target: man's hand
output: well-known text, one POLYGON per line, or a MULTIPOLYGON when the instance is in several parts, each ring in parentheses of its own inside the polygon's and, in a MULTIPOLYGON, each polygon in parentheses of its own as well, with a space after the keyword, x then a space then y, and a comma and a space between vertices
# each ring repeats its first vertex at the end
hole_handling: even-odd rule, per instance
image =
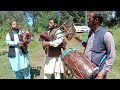
POLYGON ((104 78, 104 74, 100 72, 100 74, 99 72, 95 79, 103 79, 104 78))
POLYGON ((20 46, 23 46, 24 42, 22 41, 20 41, 16 43, 20 46))
POLYGON ((44 42, 43 41, 43 46, 45 49, 46 46, 50 46, 50 42, 46 42, 48 41, 44 42))

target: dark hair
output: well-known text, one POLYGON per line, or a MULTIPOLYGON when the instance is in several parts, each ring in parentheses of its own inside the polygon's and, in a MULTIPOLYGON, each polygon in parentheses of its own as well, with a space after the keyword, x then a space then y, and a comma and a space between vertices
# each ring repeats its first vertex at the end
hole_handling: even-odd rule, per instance
POLYGON ((11 26, 13 22, 17 22, 18 25, 18 23, 16 19, 13 19, 10 24, 11 26))
POLYGON ((54 23, 58 24, 57 20, 54 18, 50 18, 49 21, 53 20, 54 23))
POLYGON ((100 11, 89 11, 94 13, 94 18, 93 16, 94 20, 97 18, 98 18, 99 23, 103 24, 102 23, 103 21, 103 17, 100 11))

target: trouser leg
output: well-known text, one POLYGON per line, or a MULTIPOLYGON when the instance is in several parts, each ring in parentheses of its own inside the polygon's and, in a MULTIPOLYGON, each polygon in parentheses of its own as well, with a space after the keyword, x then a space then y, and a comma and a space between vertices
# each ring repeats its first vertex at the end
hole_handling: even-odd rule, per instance
POLYGON ((17 79, 24 79, 23 74, 21 71, 21 70, 17 71, 14 71, 15 75, 17 79))
POLYGON ((24 79, 31 79, 30 67, 28 66, 27 68, 23 69, 23 73, 24 79))
POLYGON ((51 79, 52 74, 44 74, 44 79, 51 79))
POLYGON ((55 79, 61 79, 61 77, 60 73, 55 72, 54 77, 55 75, 55 79))

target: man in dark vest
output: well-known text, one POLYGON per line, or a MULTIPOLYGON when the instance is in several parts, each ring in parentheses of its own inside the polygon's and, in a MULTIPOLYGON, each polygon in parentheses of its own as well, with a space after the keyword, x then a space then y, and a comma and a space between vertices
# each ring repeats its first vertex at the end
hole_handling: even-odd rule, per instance
POLYGON ((60 57, 60 56, 62 53, 62 49, 60 45, 61 45, 64 39, 64 37, 60 30, 57 29, 57 23, 56 19, 53 18, 49 19, 49 30, 46 32, 50 35, 54 37, 49 41, 43 41, 43 47, 46 51, 46 53, 44 63, 44 79, 51 79, 51 76, 54 75, 55 79, 61 79, 61 73, 64 73, 64 70, 62 61, 60 57))
MULTIPOLYGON (((9 57, 10 64, 12 68, 12 69, 14 72, 17 79, 30 79, 31 77, 29 64, 29 60, 28 55, 27 46, 24 46, 25 41, 24 43, 23 40, 22 33, 22 29, 21 31, 18 26, 19 26, 17 21, 15 20, 13 20, 10 25, 11 25, 11 27, 12 31, 8 33, 7 32, 6 38, 6 42, 9 47, 8 57, 9 57)), ((31 37, 28 39, 28 43, 29 42, 32 40, 31 37)))
MULTIPOLYGON (((97 66, 99 67, 99 72, 97 76, 92 79, 106 79, 107 72, 110 70, 115 61, 116 56, 115 45, 114 39, 111 33, 105 28, 101 26, 102 22, 103 22, 103 18, 100 12, 96 11, 90 11, 89 16, 89 20, 88 24, 91 29, 89 33, 87 42, 83 42, 82 44, 85 48, 84 54, 97 66), (101 61, 103 57, 105 58, 103 59, 105 60, 101 61)), ((82 40, 82 39, 78 37, 75 37, 77 41, 78 40, 80 43, 82 40)))

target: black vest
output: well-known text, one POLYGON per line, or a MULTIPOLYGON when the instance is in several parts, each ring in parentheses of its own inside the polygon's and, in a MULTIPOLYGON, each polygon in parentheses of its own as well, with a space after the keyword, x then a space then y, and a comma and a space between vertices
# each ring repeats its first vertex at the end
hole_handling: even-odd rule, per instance
MULTIPOLYGON (((15 46, 9 46, 8 58, 9 57, 16 57, 15 48, 15 46)), ((27 48, 26 46, 20 46, 21 51, 25 54, 27 54, 28 53, 27 48)), ((13 40, 14 42, 14 33, 13 32, 9 32, 9 34, 12 42, 13 40)), ((23 39, 22 35, 18 35, 19 41, 23 41, 23 39)))

